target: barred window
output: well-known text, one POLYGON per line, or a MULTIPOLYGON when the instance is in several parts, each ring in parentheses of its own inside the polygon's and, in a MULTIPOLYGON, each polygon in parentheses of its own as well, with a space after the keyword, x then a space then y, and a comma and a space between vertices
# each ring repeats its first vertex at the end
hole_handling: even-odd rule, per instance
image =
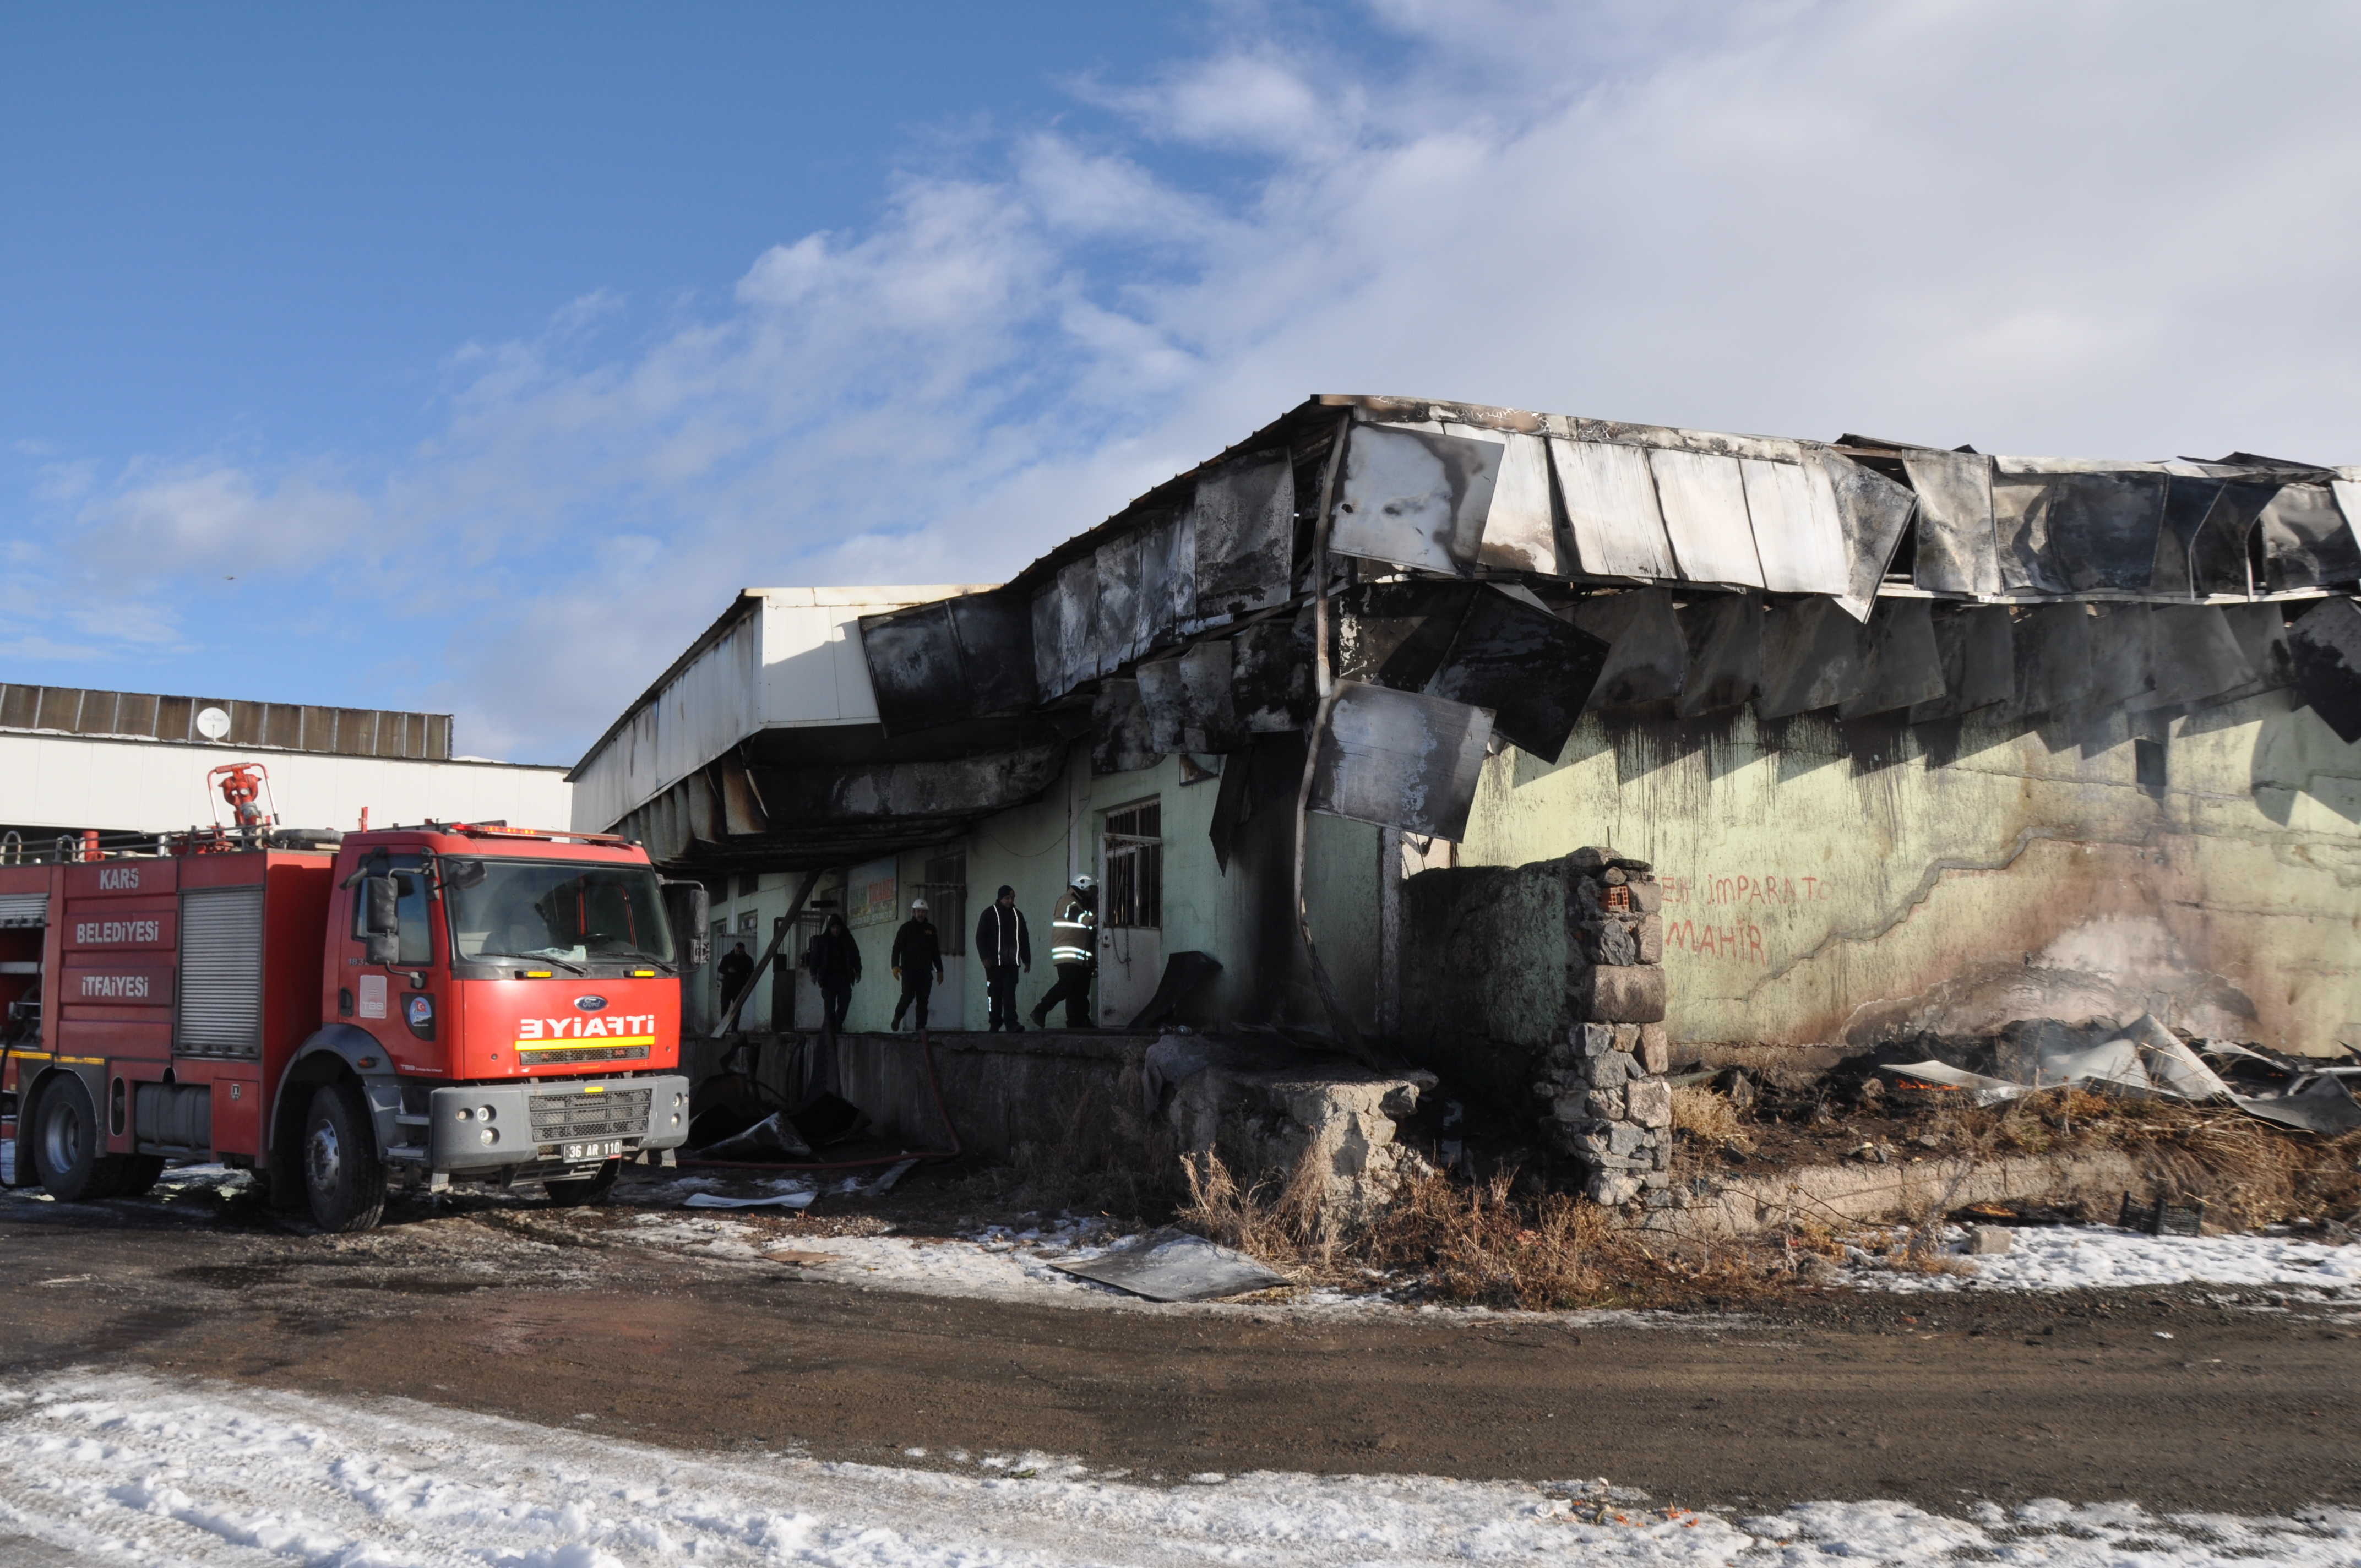
POLYGON ((1104 843, 1104 884, 1101 927, 1161 927, 1162 840, 1160 835, 1160 801, 1149 800, 1106 813, 1104 843))
POLYGON ((927 861, 925 878, 918 885, 917 894, 928 901, 930 919, 937 930, 939 951, 944 958, 961 956, 966 952, 967 922, 965 917, 967 890, 964 851, 937 857, 927 861))

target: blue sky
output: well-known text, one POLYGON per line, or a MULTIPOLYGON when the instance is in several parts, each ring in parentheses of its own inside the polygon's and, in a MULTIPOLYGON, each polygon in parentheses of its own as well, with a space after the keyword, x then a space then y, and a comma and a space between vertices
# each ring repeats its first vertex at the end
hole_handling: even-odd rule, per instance
POLYGON ((1826 436, 1845 429, 2004 450, 2135 457, 2247 448, 2323 462, 2360 461, 2361 108, 2345 80, 2361 15, 2339 7, 1971 4, 1543 5, 1489 0, 1173 5, 8 7, 0 25, 0 679, 453 710, 466 751, 567 762, 743 584, 990 581, 1315 389, 1405 392, 1703 426, 1826 436))

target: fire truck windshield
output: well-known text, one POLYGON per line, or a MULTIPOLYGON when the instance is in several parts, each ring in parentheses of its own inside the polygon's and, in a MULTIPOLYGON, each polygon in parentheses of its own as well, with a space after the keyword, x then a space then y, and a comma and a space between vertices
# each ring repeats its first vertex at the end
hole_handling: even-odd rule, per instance
POLYGON ((445 859, 443 879, 456 957, 468 962, 511 959, 555 961, 569 967, 608 963, 675 963, 675 950, 655 875, 647 867, 533 861, 445 859))

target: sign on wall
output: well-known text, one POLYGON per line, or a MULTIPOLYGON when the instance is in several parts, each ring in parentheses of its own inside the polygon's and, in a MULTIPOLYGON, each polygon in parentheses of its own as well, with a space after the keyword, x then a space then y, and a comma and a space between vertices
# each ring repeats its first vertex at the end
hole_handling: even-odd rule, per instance
POLYGON ((889 856, 851 869, 845 892, 847 925, 853 927, 893 922, 898 914, 897 858, 889 856))

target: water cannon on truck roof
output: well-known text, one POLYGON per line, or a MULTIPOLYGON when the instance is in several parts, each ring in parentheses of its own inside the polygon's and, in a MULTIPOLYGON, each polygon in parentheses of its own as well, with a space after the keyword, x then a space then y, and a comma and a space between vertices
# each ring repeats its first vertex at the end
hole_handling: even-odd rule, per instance
POLYGON ((438 822, 338 834, 280 828, 258 764, 214 770, 234 821, 123 845, 62 839, 55 856, 0 862, 0 1180, 75 1201, 145 1191, 170 1159, 210 1158, 257 1171, 278 1206, 304 1208, 330 1232, 374 1226, 390 1189, 436 1191, 467 1182, 540 1189, 560 1204, 593 1201, 612 1185, 624 1160, 678 1147, 687 1136, 689 1085, 680 1068, 682 979, 705 962, 706 891, 697 884, 662 882, 641 847, 614 836, 438 822))

